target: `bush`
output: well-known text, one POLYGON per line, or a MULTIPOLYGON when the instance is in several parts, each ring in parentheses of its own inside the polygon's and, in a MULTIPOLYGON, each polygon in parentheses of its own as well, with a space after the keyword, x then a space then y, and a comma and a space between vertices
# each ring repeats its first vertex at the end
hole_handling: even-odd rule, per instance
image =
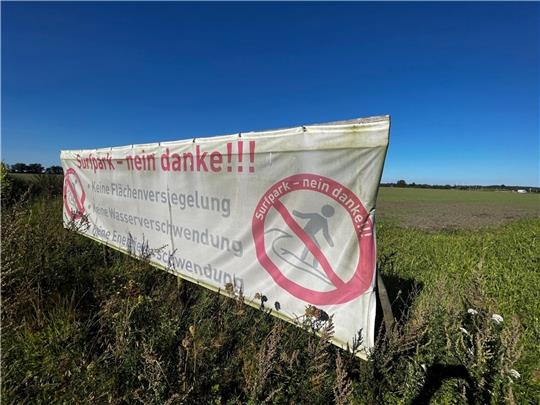
POLYGON ((35 201, 40 199, 61 196, 63 191, 63 176, 56 174, 23 174, 9 173, 6 169, 4 164, 2 163, 1 175, 0 179, 2 202, 2 207, 8 207, 16 203, 23 202, 35 201))

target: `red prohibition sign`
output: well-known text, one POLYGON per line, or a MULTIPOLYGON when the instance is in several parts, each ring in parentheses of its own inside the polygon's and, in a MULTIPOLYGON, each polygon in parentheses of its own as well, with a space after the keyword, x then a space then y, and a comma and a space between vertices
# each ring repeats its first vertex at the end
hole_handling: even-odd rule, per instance
POLYGON ((308 173, 304 173, 291 176, 277 182, 265 193, 257 205, 252 220, 252 231, 258 260, 278 285, 296 297, 314 305, 326 305, 341 304, 351 301, 362 294, 371 286, 375 269, 375 243, 373 233, 373 224, 367 212, 358 197, 350 190, 341 184, 329 178, 308 173), (345 208, 351 218, 359 248, 359 257, 353 276, 347 281, 343 281, 334 270, 323 253, 291 215, 286 207, 279 199, 285 195, 298 190, 306 190, 321 193, 331 198, 345 208), (333 284, 335 289, 328 291, 318 291, 307 288, 286 277, 279 268, 270 258, 267 253, 264 238, 266 217, 272 207, 276 209, 286 223, 291 229, 302 241, 313 256, 317 259, 328 278, 333 284), (316 184, 323 182, 329 185, 326 191, 310 187, 310 184, 316 184), (280 195, 271 202, 267 197, 271 195, 280 195), (345 195, 347 204, 339 197, 345 195), (341 193, 333 193, 337 188, 341 193))
POLYGON ((63 195, 64 205, 67 215, 73 220, 81 219, 85 211, 84 204, 86 198, 86 194, 83 187, 82 188, 82 183, 77 173, 73 168, 69 168, 66 172, 64 180, 63 195), (76 207, 74 210, 70 205, 68 199, 68 192, 70 193, 72 198, 75 203, 76 207), (80 195, 78 195, 73 180, 78 183, 81 191, 80 195))

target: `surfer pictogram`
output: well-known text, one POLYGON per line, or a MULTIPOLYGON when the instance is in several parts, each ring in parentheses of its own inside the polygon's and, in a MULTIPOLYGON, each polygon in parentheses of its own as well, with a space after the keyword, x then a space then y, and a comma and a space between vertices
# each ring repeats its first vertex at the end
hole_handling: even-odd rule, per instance
POLYGON ((255 210, 252 221, 252 229, 257 258, 261 264, 277 284, 296 297, 314 305, 330 305, 348 302, 363 294, 371 285, 375 267, 375 247, 371 219, 358 197, 348 188, 332 179, 319 175, 300 173, 283 179, 273 185, 261 198, 255 210), (345 239, 335 232, 347 229, 346 217, 350 218, 353 227, 352 238, 345 243, 354 243, 358 249, 357 258, 346 259, 346 266, 340 265, 344 260, 336 245, 341 246, 345 239), (304 205, 306 192, 312 193, 313 199, 308 208, 301 208, 299 204, 304 205), (313 184, 323 184, 324 186, 314 188, 313 184), (304 193, 300 198, 299 192, 304 193), (271 216, 267 222, 269 212, 271 216))
MULTIPOLYGON (((321 214, 317 213, 303 213, 293 209, 293 215, 294 215, 302 219, 308 219, 308 221, 304 227, 304 231, 311 239, 316 246, 320 249, 321 247, 316 237, 317 233, 322 231, 323 235, 330 247, 334 247, 334 244, 329 232, 328 225, 328 219, 334 215, 335 209, 330 205, 324 205, 321 210, 321 214)), ((302 261, 306 260, 309 250, 306 245, 301 256, 302 261)), ((318 261, 314 255, 313 258, 312 267, 316 269, 318 261)))

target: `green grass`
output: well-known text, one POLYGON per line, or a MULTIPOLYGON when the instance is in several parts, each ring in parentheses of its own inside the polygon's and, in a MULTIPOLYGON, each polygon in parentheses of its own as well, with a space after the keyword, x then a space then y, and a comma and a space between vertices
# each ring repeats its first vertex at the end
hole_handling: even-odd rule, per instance
POLYGON ((39 175, 38 174, 26 173, 9 173, 10 176, 17 179, 28 181, 36 181, 39 177, 38 178, 39 175))
POLYGON ((440 203, 485 204, 489 205, 494 204, 502 204, 539 210, 540 205, 540 193, 533 193, 519 194, 514 192, 506 191, 479 190, 435 189, 387 187, 381 187, 379 190, 379 202, 414 202, 419 203, 423 202, 440 203))
MULTIPOLYGON (((457 303, 467 303, 474 308, 476 294, 485 296, 484 305, 492 311, 501 314, 508 323, 514 316, 523 325, 522 343, 524 351, 520 361, 516 367, 531 378, 540 371, 540 362, 538 358, 540 338, 540 298, 537 286, 540 286, 540 274, 538 267, 540 260, 540 250, 538 246, 538 239, 540 228, 540 219, 521 221, 499 228, 482 231, 463 231, 433 234, 415 230, 404 230, 393 227, 386 227, 384 223, 379 226, 379 254, 381 258, 389 257, 393 258, 385 267, 386 275, 413 281, 420 284, 422 291, 418 298, 425 305, 443 308, 450 308, 457 303)), ((394 290, 400 286, 393 285, 394 290)), ((533 382, 538 385, 539 380, 533 382)))
MULTIPOLYGON (((366 363, 328 344, 329 327, 321 338, 308 331, 286 324, 233 299, 226 298, 186 282, 178 284, 175 277, 61 228, 61 199, 38 198, 34 203, 2 210, 2 398, 4 403, 72 403, 87 402, 134 403, 260 403, 266 400, 273 403, 345 403, 409 403, 431 396, 434 403, 465 402, 466 386, 470 387, 469 398, 473 403, 534 402, 540 398, 539 358, 540 324, 538 218, 525 218, 505 225, 469 230, 423 230, 399 227, 394 221, 382 220, 378 223, 379 263, 397 315, 404 313, 396 329, 378 341, 375 353, 366 363), (466 371, 461 379, 444 379, 445 369, 466 371), (505 320, 500 326, 489 319, 496 312, 505 320), (518 370, 522 377, 511 380, 510 369, 518 370), (480 312, 475 317, 466 312, 470 307, 480 312)), ((448 199, 450 194, 471 192, 420 190, 417 198, 448 199)), ((417 190, 381 190, 380 201, 400 193, 403 201, 417 190)))

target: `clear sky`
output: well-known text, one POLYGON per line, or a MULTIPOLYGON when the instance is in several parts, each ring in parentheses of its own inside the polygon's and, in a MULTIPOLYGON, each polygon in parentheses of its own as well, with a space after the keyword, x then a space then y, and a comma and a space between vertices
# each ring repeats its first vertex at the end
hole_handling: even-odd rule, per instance
POLYGON ((452 184, 504 184, 539 185, 539 143, 540 81, 539 77, 540 3, 134 3, 2 3, 2 159, 11 164, 17 162, 59 164, 59 149, 78 149, 172 140, 275 128, 385 114, 392 115, 391 143, 382 180, 452 184))

